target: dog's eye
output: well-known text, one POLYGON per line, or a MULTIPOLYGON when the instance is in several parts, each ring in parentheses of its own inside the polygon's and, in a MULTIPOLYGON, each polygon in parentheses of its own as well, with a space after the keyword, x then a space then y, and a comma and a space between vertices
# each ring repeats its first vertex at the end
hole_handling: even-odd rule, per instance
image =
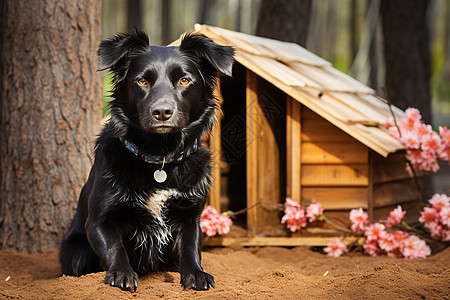
POLYGON ((181 86, 182 85, 186 85, 190 83, 190 82, 191 81, 186 78, 181 78, 179 82, 181 86))
POLYGON ((143 79, 140 79, 136 82, 141 86, 147 86, 148 84, 148 82, 147 81, 143 79))

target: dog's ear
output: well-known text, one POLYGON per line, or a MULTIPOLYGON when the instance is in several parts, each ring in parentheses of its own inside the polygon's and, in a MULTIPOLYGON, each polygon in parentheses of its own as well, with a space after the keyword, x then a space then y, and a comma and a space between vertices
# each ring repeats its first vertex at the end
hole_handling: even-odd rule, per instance
POLYGON ((125 58, 125 59, 137 51, 144 51, 148 50, 149 46, 149 41, 148 37, 146 33, 136 28, 132 32, 126 33, 118 34, 111 38, 105 40, 101 42, 98 51, 98 70, 101 71, 109 68, 113 68, 121 59, 125 58))
POLYGON ((215 70, 223 74, 224 75, 231 76, 234 57, 234 48, 229 46, 222 46, 213 43, 211 39, 199 34, 188 33, 183 38, 179 47, 180 51, 192 57, 201 64, 206 62, 213 66, 215 70))

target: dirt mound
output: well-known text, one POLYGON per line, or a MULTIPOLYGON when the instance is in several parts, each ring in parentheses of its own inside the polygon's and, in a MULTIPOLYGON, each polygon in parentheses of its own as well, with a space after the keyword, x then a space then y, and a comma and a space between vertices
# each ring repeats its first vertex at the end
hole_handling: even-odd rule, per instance
POLYGON ((407 260, 384 257, 368 257, 358 252, 337 258, 332 258, 303 247, 289 249, 277 247, 269 248, 213 248, 203 253, 203 265, 205 270, 215 276, 217 288, 203 292, 182 289, 179 283, 180 277, 179 273, 167 272, 140 277, 139 287, 136 293, 125 292, 102 283, 105 272, 86 275, 78 278, 65 276, 59 277, 59 268, 56 249, 33 255, 7 251, 0 251, 0 298, 19 299, 152 299, 160 298, 175 299, 195 298, 200 299, 328 299, 332 298, 355 299, 450 299, 450 248, 426 259, 407 260))

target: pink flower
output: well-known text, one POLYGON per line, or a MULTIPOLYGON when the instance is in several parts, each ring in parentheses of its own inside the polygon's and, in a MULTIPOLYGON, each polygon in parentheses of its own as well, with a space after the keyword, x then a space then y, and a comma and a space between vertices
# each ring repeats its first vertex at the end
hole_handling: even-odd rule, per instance
POLYGON ((443 144, 447 146, 450 146, 450 130, 446 127, 448 126, 440 126, 439 129, 439 133, 441 137, 442 141, 442 145, 443 144))
POLYGON ((360 208, 358 209, 353 209, 351 210, 349 219, 351 223, 351 230, 355 232, 360 233, 364 232, 366 225, 370 223, 368 219, 368 215, 360 208))
POLYGON ((416 120, 420 121, 421 119, 421 115, 419 110, 415 108, 410 108, 412 107, 405 109, 405 114, 404 119, 411 120, 417 121, 416 120))
POLYGON ((417 132, 413 131, 409 131, 402 135, 401 139, 400 137, 400 142, 408 149, 418 149, 420 146, 420 140, 417 135, 417 132))
POLYGON ((422 142, 421 149, 425 151, 429 150, 434 152, 438 150, 441 144, 441 140, 439 136, 436 132, 432 131, 431 133, 427 134, 422 137, 422 142))
POLYGON ((428 229, 430 225, 431 224, 437 224, 439 221, 439 215, 436 209, 434 208, 426 207, 420 212, 421 216, 419 218, 419 222, 424 223, 424 224, 428 229))
POLYGON ((313 222, 317 220, 319 216, 323 213, 324 210, 321 204, 319 203, 312 203, 307 207, 306 212, 306 217, 307 217, 309 222, 313 222))
POLYGON ((387 220, 387 222, 393 225, 400 224, 404 217, 406 213, 406 211, 402 211, 402 209, 400 205, 398 207, 391 211, 387 220))
POLYGON ((302 227, 306 227, 307 223, 304 209, 302 209, 298 203, 294 201, 289 198, 286 198, 285 207, 285 211, 284 209, 285 215, 281 218, 281 223, 286 224, 286 225, 291 232, 294 232, 301 229, 302 227))
POLYGON ((401 138, 400 137, 400 134, 398 129, 394 126, 393 127, 389 127, 388 130, 389 134, 393 137, 397 139, 401 138))
POLYGON ((385 227, 383 224, 379 223, 374 223, 376 224, 372 224, 366 227, 366 229, 364 233, 369 243, 374 241, 375 243, 379 238, 381 233, 384 232, 385 228, 385 227))
POLYGON ((432 238, 437 240, 441 240, 443 235, 444 235, 444 230, 442 225, 437 223, 431 223, 426 226, 430 231, 430 234, 432 238))
POLYGON ((387 252, 393 251, 394 249, 398 247, 397 242, 393 233, 383 232, 380 234, 380 238, 378 242, 379 247, 383 250, 387 252))
POLYGON ((443 207, 447 207, 450 206, 450 197, 444 194, 434 194, 430 200, 429 201, 429 202, 432 206, 438 213, 443 207))
POLYGON ((343 242, 339 239, 335 239, 327 243, 327 247, 324 248, 324 252, 328 254, 327 255, 335 257, 338 257, 342 255, 343 253, 348 251, 346 245, 342 243, 343 242))
POLYGON ((230 231, 230 228, 232 224, 232 220, 229 216, 225 216, 218 213, 215 208, 209 206, 204 209, 201 215, 200 220, 200 225, 202 232, 209 236, 213 236, 217 234, 221 235, 226 234, 230 231))
POLYGON ((450 154, 450 133, 447 127, 439 127, 439 134, 432 129, 431 125, 422 123, 420 112, 414 108, 408 108, 405 112, 405 116, 398 124, 398 129, 394 126, 392 126, 392 120, 386 120, 385 126, 388 126, 389 134, 400 141, 405 146, 407 159, 410 161, 414 169, 419 170, 436 172, 440 169, 437 159, 445 160, 449 160, 450 154))
POLYGON ((363 247, 365 252, 366 253, 372 256, 376 256, 380 255, 382 251, 381 250, 378 246, 377 242, 375 241, 371 241, 366 243, 365 243, 363 247))
POLYGON ((409 259, 416 258, 424 258, 430 255, 431 253, 431 249, 426 245, 425 241, 424 241, 419 238, 415 236, 409 236, 408 238, 404 239, 401 243, 399 248, 401 253, 404 257, 409 259))
POLYGON ((416 128, 416 134, 419 140, 421 141, 424 136, 432 133, 433 131, 431 125, 422 123, 416 128))
POLYGON ((443 208, 442 206, 440 213, 439 213, 441 221, 442 224, 448 226, 446 227, 450 227, 450 206, 444 206, 443 208))
POLYGON ((420 113, 417 109, 413 108, 410 108, 406 109, 404 118, 400 121, 399 126, 403 136, 406 132, 417 130, 416 129, 421 123, 421 117, 420 113))

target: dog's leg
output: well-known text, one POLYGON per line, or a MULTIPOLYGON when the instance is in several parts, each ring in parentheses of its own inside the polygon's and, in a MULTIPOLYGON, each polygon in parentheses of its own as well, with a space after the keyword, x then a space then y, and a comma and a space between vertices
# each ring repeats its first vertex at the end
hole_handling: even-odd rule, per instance
POLYGON ((59 257, 61 265, 62 274, 64 275, 77 276, 100 271, 99 261, 97 256, 93 251, 87 239, 85 231, 79 224, 78 213, 77 213, 69 231, 61 242, 59 253, 59 257))
POLYGON ((107 272, 103 282, 112 286, 121 288, 122 290, 135 291, 138 284, 138 275, 132 268, 130 265, 128 256, 125 248, 122 242, 122 236, 118 228, 116 228, 112 225, 96 222, 88 219, 87 226, 87 236, 94 250, 104 265, 106 266, 107 272))
POLYGON ((215 287, 214 277, 211 275, 203 271, 201 264, 201 231, 198 222, 193 222, 195 223, 184 224, 180 227, 181 229, 177 237, 177 243, 180 262, 181 285, 185 288, 190 288, 196 290, 207 290, 212 287, 215 287))

